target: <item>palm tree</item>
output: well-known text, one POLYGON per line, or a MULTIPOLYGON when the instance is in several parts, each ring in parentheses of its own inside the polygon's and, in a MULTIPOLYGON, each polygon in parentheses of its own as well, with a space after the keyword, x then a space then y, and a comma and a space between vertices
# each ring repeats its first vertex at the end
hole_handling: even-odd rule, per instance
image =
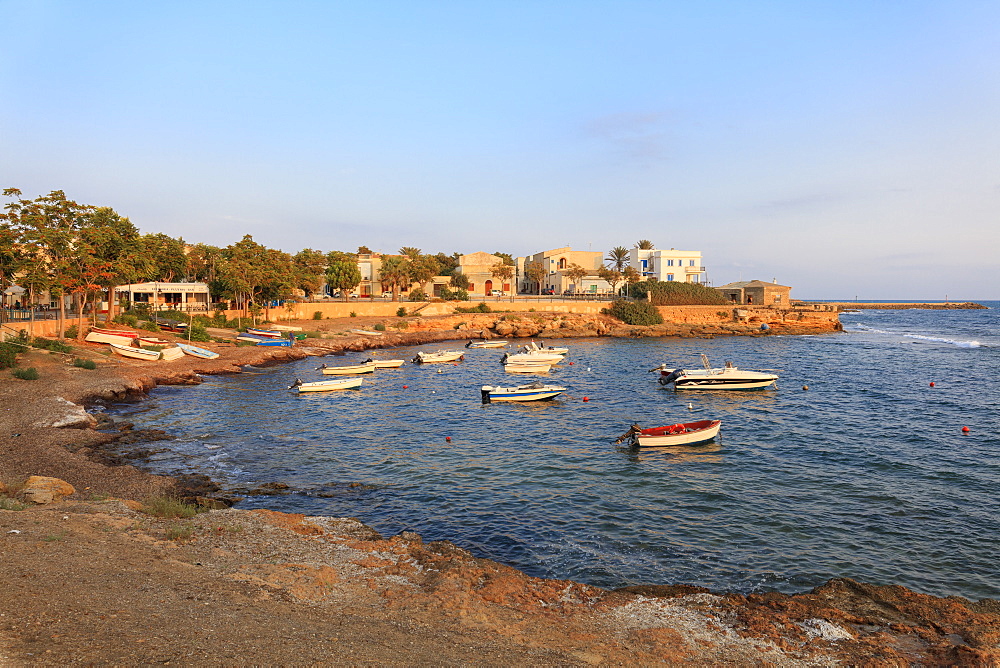
POLYGON ((416 260, 420 257, 421 253, 421 249, 412 247, 403 247, 399 249, 399 253, 405 256, 411 260, 416 260))
POLYGON ((637 242, 637 248, 645 250, 653 250, 654 246, 652 242, 648 240, 644 239, 637 242))
POLYGON ((613 247, 609 252, 609 256, 605 258, 605 262, 610 263, 613 268, 620 273, 629 262, 630 251, 623 246, 613 247))
POLYGON ((409 269, 409 262, 406 258, 399 256, 387 256, 383 258, 380 270, 380 279, 383 289, 388 286, 391 287, 393 295, 392 297, 393 301, 398 301, 399 293, 399 287, 403 285, 409 285, 410 278, 409 269))

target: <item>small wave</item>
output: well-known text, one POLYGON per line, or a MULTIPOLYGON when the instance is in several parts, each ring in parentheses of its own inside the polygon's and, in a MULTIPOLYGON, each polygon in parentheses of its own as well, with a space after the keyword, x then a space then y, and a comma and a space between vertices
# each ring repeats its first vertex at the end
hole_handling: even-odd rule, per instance
POLYGON ((905 334, 904 336, 915 339, 949 344, 965 348, 975 348, 982 347, 981 343, 977 341, 963 341, 939 337, 935 337, 913 334, 905 334))

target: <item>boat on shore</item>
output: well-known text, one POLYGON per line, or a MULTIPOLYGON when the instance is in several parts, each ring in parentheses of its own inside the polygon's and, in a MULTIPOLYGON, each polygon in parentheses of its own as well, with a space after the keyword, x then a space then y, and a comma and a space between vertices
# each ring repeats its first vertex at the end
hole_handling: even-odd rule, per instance
POLYGON ((281 338, 277 339, 257 336, 246 333, 240 333, 236 335, 236 340, 254 343, 259 346, 266 346, 289 347, 293 346, 293 341, 289 339, 285 339, 281 338))
POLYGON ((492 340, 474 341, 470 340, 465 346, 466 348, 473 349, 479 349, 502 348, 509 345, 509 340, 492 340))
POLYGON ((742 370, 727 361, 724 367, 714 368, 710 366, 707 356, 703 354, 701 356, 704 368, 696 369, 668 368, 665 363, 650 370, 660 372, 658 382, 664 386, 673 384, 675 390, 687 389, 698 390, 748 390, 763 389, 776 383, 778 375, 769 372, 742 370))
POLYGON ((172 345, 164 348, 160 352, 160 359, 163 361, 172 361, 181 358, 185 356, 184 352, 178 347, 172 345))
POLYGON ((178 333, 183 333, 187 331, 188 327, 188 323, 181 321, 170 319, 158 318, 154 318, 153 322, 162 330, 178 333))
POLYGON ((137 348, 116 343, 109 343, 112 350, 119 355, 130 358, 148 361, 154 361, 159 360, 161 356, 160 351, 149 350, 141 348, 137 348))
POLYGON ((188 344, 180 343, 176 343, 177 347, 185 354, 204 359, 214 359, 220 357, 219 353, 188 344))
POLYGON ((354 334, 373 336, 383 336, 384 332, 368 330, 360 329, 351 329, 347 331, 354 334))
POLYGON ((247 327, 246 333, 256 336, 268 338, 284 338, 285 334, 281 331, 258 328, 253 328, 247 327))
POLYGON ((127 346, 131 344, 135 339, 139 338, 138 332, 127 330, 118 330, 94 327, 85 337, 85 341, 99 343, 117 344, 127 346))
POLYGON ((645 429, 635 424, 624 434, 615 441, 616 444, 628 441, 630 445, 638 447, 679 446, 695 445, 709 442, 715 439, 721 428, 721 420, 703 420, 694 422, 682 423, 645 429))
POLYGON ((483 403, 489 403, 493 401, 531 401, 550 400, 567 390, 563 387, 536 382, 515 387, 481 386, 481 394, 483 403))
POLYGON ((456 361, 464 359, 464 352, 460 351, 446 350, 431 352, 418 352, 412 360, 413 363, 421 364, 436 363, 443 363, 456 361))
POLYGON ((359 388, 362 384, 363 378, 345 378, 322 381, 304 382, 298 379, 288 389, 297 389, 299 393, 333 391, 359 388))
POLYGON ((352 375, 373 373, 376 368, 376 363, 369 361, 360 364, 339 366, 328 366, 324 364, 317 368, 325 375, 352 375))

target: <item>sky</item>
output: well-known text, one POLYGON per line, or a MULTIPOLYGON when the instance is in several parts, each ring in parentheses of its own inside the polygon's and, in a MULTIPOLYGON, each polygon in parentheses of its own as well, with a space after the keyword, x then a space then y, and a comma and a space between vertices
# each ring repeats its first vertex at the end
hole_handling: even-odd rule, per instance
POLYGON ((801 299, 1000 299, 1000 2, 970 0, 651 1, 609 0, 200 1, 0 0, 5 27, 0 45, 0 188, 17 187, 30 199, 60 189, 77 202, 112 207, 146 233, 160 232, 192 242, 226 246, 250 233, 257 242, 293 253, 303 249, 394 252, 406 245, 431 253, 507 252, 517 256, 560 247, 603 252, 647 238, 657 247, 701 251, 709 283, 776 279, 801 299))

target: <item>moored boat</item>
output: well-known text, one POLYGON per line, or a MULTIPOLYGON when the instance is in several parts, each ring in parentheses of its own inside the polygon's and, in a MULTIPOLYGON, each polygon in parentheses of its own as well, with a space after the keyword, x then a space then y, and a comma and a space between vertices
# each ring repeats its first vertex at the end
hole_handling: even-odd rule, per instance
POLYGON ((405 359, 375 359, 369 358, 365 363, 374 363, 376 369, 381 369, 396 368, 400 367, 405 363, 405 359))
POLYGON ((556 353, 532 352, 519 352, 514 354, 506 353, 501 357, 501 363, 505 364, 511 362, 548 362, 551 364, 557 364, 565 359, 563 355, 556 353))
POLYGON ((631 445, 642 447, 695 445, 710 442, 717 436, 721 427, 721 420, 703 420, 694 422, 682 423, 646 429, 642 429, 639 425, 633 425, 627 432, 617 439, 614 443, 621 443, 627 440, 631 445))
POLYGON ((488 403, 492 401, 529 401, 550 400, 564 392, 566 388, 554 385, 544 384, 539 382, 515 387, 481 386, 481 394, 483 403, 488 403))
POLYGON ((339 390, 354 389, 359 388, 362 384, 363 378, 345 378, 324 381, 304 382, 298 379, 289 389, 297 389, 299 393, 312 392, 318 392, 339 390))
POLYGON ((114 352, 122 356, 130 358, 148 361, 160 360, 160 351, 147 350, 142 348, 136 348, 116 343, 110 343, 109 345, 114 352))
POLYGON ((531 341, 520 348, 520 352, 551 353, 562 355, 567 355, 569 350, 567 347, 541 346, 534 341, 531 341))
POLYGON ((139 333, 128 330, 117 330, 101 328, 92 328, 85 338, 85 341, 92 342, 124 345, 126 346, 131 344, 133 340, 139 337, 139 333))
POLYGON ((185 354, 204 359, 213 359, 219 357, 219 353, 188 344, 180 343, 176 343, 177 347, 185 353, 185 354))
POLYGON ((649 371, 659 371, 658 382, 662 385, 673 384, 675 390, 687 389, 700 390, 746 390, 763 389, 776 383, 778 375, 769 372, 741 370, 728 361, 722 368, 712 368, 705 354, 701 355, 704 369, 696 369, 668 368, 665 363, 649 371))
POLYGON ((433 352, 418 352, 412 360, 413 363, 423 364, 426 363, 443 363, 456 361, 464 359, 464 354, 462 351, 442 350, 433 352))
POLYGON ((492 340, 474 341, 470 340, 465 346, 466 348, 475 349, 479 349, 500 348, 505 347, 510 344, 508 340, 492 340))
POLYGON ((504 370, 509 373, 548 373, 553 365, 547 361, 521 361, 517 362, 508 362, 504 363, 504 370))
POLYGON ((375 371, 376 367, 375 362, 366 362, 355 365, 335 366, 331 367, 324 364, 316 370, 321 370, 324 375, 346 375, 367 374, 375 371))

